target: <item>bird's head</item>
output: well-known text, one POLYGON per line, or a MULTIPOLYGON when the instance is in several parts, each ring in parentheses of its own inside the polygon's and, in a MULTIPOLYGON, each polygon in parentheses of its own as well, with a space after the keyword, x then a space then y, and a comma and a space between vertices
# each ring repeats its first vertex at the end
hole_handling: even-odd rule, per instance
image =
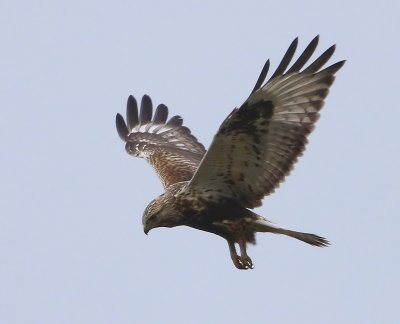
POLYGON ((163 194, 157 198, 152 201, 146 208, 143 214, 142 221, 145 234, 147 234, 151 229, 159 227, 172 227, 180 225, 179 220, 180 220, 179 213, 178 209, 175 204, 174 197, 171 195, 163 194))

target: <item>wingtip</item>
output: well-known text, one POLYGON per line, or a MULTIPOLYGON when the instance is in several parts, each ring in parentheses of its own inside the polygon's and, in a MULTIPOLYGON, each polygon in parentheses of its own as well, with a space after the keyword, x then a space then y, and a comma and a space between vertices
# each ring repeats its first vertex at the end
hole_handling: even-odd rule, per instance
POLYGON ((150 100, 151 102, 151 99, 149 95, 148 94, 144 94, 142 97, 142 100, 150 100))
POLYGON ((119 137, 125 142, 127 141, 127 139, 129 132, 127 126, 123 117, 118 112, 116 115, 116 126, 119 137))
POLYGON ((318 33, 311 41, 310 43, 312 47, 313 46, 316 47, 317 46, 319 42, 320 36, 318 33))
POLYGON ((145 125, 152 121, 151 120, 153 112, 153 106, 152 101, 149 95, 145 94, 142 98, 140 108, 139 121, 140 125, 145 125))
POLYGON ((139 123, 138 118, 138 109, 137 102, 134 96, 130 95, 128 98, 127 103, 126 113, 127 123, 128 130, 130 131, 139 123))
POLYGON ((342 68, 346 61, 347 60, 344 60, 337 62, 334 64, 333 64, 324 70, 330 71, 329 72, 333 75, 342 68))
POLYGON ((168 120, 167 125, 171 127, 178 127, 182 126, 183 122, 183 118, 181 116, 177 115, 172 117, 168 120))
POLYGON ((262 69, 254 87, 250 94, 250 95, 252 94, 260 88, 264 82, 267 76, 269 70, 270 64, 270 59, 267 59, 262 69))
POLYGON ((127 104, 128 106, 133 104, 132 103, 136 102, 136 100, 134 96, 133 95, 129 95, 127 100, 127 104))
POLYGON ((293 49, 291 50, 296 51, 299 41, 299 37, 296 37, 291 43, 289 47, 289 49, 293 49))
POLYGON ((168 116, 168 107, 164 104, 159 104, 157 107, 153 117, 152 123, 157 124, 165 124, 168 116))

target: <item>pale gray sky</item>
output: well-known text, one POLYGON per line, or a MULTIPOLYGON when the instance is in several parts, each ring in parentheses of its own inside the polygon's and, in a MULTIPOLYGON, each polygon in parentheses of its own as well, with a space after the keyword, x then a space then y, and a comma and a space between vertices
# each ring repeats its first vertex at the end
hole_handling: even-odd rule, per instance
POLYGON ((5 324, 36 323, 394 323, 399 322, 399 173, 400 147, 397 126, 399 119, 399 5, 397 1, 164 1, 98 1, 4 1, 0 3, 0 108, 1 181, 0 228, 0 322, 5 324), (314 248, 289 238, 264 234, 258 235, 258 245, 249 249, 256 268, 251 271, 238 271, 231 263, 226 242, 217 236, 187 228, 153 230, 148 237, 142 233, 141 215, 148 202, 162 192, 161 184, 152 169, 142 160, 129 157, 115 130, 114 119, 117 112, 124 113, 127 96, 149 94, 156 104, 163 102, 169 106, 171 114, 182 115, 187 126, 207 147, 224 117, 249 94, 266 59, 270 58, 274 69, 294 37, 299 36, 302 50, 317 33, 321 35, 318 54, 335 42, 338 46, 332 61, 349 60, 338 75, 306 152, 287 181, 256 212, 292 229, 325 235, 333 244, 329 249, 314 248))

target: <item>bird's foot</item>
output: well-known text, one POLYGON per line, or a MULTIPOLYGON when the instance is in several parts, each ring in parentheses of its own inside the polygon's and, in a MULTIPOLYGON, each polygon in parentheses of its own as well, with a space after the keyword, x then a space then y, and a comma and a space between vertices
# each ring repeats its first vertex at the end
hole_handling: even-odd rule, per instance
POLYGON ((253 269, 254 267, 253 263, 250 257, 246 255, 247 256, 241 256, 241 262, 243 266, 247 269, 253 269))
POLYGON ((244 257, 244 258, 237 255, 232 257, 233 264, 234 264, 236 268, 242 270, 253 269, 254 266, 253 265, 252 260, 248 257, 244 257))
POLYGON ((241 256, 237 255, 236 250, 234 243, 234 241, 228 241, 230 252, 231 258, 233 262, 233 263, 237 269, 245 270, 249 269, 253 269, 253 265, 252 261, 246 252, 246 244, 245 242, 241 242, 239 243, 241 251, 241 256))
POLYGON ((237 269, 245 270, 246 268, 243 264, 241 259, 242 258, 237 255, 233 256, 232 255, 232 259, 233 263, 237 269))

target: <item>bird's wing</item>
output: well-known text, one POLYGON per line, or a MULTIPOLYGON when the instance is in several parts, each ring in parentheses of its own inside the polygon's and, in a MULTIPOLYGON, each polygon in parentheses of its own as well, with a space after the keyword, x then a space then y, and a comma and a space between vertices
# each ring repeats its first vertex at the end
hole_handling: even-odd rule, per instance
POLYGON ((139 114, 137 102, 133 96, 129 96, 127 104, 126 119, 126 123, 121 115, 117 113, 116 120, 116 125, 118 133, 122 140, 126 142, 126 151, 131 155, 145 158, 154 168, 158 174, 165 189, 172 184, 183 181, 187 181, 191 179, 206 151, 201 143, 193 136, 188 128, 182 125, 183 121, 180 116, 174 116, 167 121, 168 113, 168 108, 162 104, 158 105, 153 116, 153 107, 152 102, 149 96, 144 95, 141 102, 139 114))
POLYGON ((334 53, 335 45, 329 48, 306 68, 302 69, 314 52, 318 42, 318 35, 313 40, 290 68, 286 71, 294 55, 298 42, 297 38, 293 41, 276 70, 268 81, 263 85, 268 71, 269 60, 265 65, 250 96, 241 107, 234 109, 220 127, 208 151, 190 182, 184 191, 188 194, 194 192, 209 200, 234 199, 246 207, 253 208, 261 205, 261 198, 273 192, 289 173, 298 158, 303 152, 307 143, 307 136, 313 129, 330 87, 335 79, 334 74, 343 66, 344 61, 338 62, 324 69, 320 70, 334 53))

